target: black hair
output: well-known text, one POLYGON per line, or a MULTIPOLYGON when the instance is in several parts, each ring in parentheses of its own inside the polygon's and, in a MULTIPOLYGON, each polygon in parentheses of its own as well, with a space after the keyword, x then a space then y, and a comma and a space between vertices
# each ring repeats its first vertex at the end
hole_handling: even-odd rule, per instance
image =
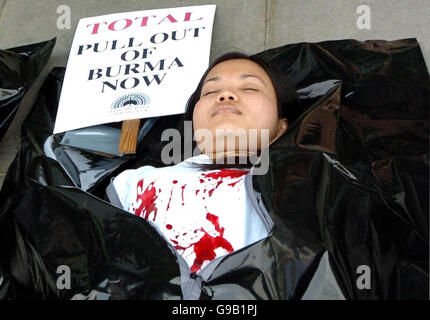
MULTIPOLYGON (((243 59, 253 61, 263 68, 271 80, 276 93, 278 114, 279 118, 286 118, 288 122, 295 120, 299 104, 300 103, 296 88, 288 78, 279 70, 276 67, 257 55, 250 56, 239 52, 229 52, 219 57, 214 61, 210 65, 203 75, 195 91, 189 98, 184 116, 184 121, 192 121, 194 109, 201 96, 201 93, 204 82, 209 72, 218 64, 225 61, 236 59, 243 59)), ((227 164, 227 159, 223 159, 225 160, 223 164, 194 164, 202 170, 211 170, 223 168, 249 168, 253 166, 248 157, 246 165, 239 162, 240 157, 234 157, 234 164, 227 164)), ((193 139, 193 151, 196 147, 196 143, 193 139)))

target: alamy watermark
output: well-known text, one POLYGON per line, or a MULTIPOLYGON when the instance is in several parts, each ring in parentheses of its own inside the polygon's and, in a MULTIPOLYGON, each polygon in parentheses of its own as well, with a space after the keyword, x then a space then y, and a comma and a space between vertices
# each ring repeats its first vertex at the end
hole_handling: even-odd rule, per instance
POLYGON ((199 129, 195 131, 193 138, 192 125, 192 121, 184 121, 184 138, 178 129, 171 128, 164 130, 160 140, 164 142, 169 141, 163 148, 161 152, 161 160, 166 165, 172 165, 180 163, 185 159, 199 155, 202 153, 214 155, 214 163, 219 164, 236 164, 234 156, 238 156, 239 164, 247 163, 247 158, 254 167, 251 174, 258 175, 263 175, 267 173, 269 165, 269 129, 216 129, 215 136, 213 132, 207 129, 199 129), (193 149, 193 141, 197 141, 197 146, 193 149), (184 147, 182 151, 182 143, 184 147))
POLYGON ((59 274, 59 275, 56 282, 57 288, 57 289, 62 290, 67 289, 71 289, 71 270, 69 266, 67 265, 61 265, 57 267, 56 273, 59 274))
POLYGON ((367 265, 361 265, 357 267, 356 273, 359 274, 358 279, 357 277, 356 284, 357 288, 361 290, 364 289, 371 289, 371 270, 369 266, 367 265))
POLYGON ((56 12, 61 15, 57 18, 57 28, 60 30, 67 29, 71 29, 71 10, 69 6, 65 5, 59 5, 57 8, 56 12))
POLYGON ((371 11, 369 6, 367 5, 361 5, 357 7, 356 12, 356 13, 361 15, 356 19, 356 25, 358 29, 365 29, 370 30, 371 28, 371 11))

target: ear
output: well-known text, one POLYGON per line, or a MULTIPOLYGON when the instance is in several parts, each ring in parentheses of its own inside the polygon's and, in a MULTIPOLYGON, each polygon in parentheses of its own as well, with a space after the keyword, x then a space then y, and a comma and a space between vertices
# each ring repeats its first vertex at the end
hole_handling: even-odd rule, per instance
POLYGON ((288 120, 285 118, 281 118, 279 121, 278 132, 278 136, 282 136, 287 130, 288 128, 288 120))
POLYGON ((278 127, 278 132, 275 138, 272 139, 272 141, 270 141, 269 145, 271 144, 284 134, 287 131, 288 127, 288 122, 286 118, 283 118, 279 120, 278 127))

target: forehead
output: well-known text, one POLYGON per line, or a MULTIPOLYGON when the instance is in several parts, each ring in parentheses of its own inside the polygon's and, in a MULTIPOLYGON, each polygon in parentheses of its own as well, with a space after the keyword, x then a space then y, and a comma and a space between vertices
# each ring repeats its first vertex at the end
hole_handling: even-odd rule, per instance
POLYGON ((269 77, 264 69, 258 64, 250 60, 244 59, 232 59, 220 63, 213 67, 207 75, 205 80, 215 77, 229 77, 240 76, 244 74, 249 74, 259 76, 262 80, 266 81, 271 82, 269 77))

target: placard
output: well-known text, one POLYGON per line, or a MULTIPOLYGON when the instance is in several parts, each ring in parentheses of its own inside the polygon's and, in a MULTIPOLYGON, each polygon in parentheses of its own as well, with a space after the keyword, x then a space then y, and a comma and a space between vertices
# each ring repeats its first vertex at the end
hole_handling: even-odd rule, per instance
POLYGON ((129 12, 80 19, 76 30, 67 65, 54 130, 54 134, 85 127, 131 119, 146 118, 184 113, 188 99, 197 86, 200 79, 209 64, 210 50, 215 5, 185 7, 129 12))

